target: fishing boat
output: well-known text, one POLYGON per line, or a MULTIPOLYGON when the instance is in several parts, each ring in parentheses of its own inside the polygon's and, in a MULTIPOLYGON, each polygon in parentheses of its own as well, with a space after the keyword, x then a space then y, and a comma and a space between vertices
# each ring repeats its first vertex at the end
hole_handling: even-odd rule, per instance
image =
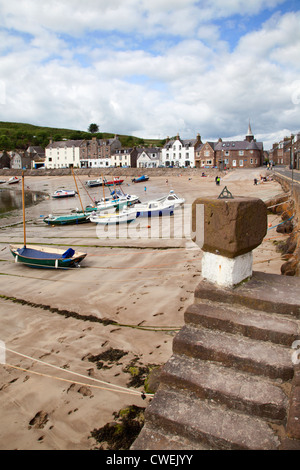
POLYGON ((50 214, 47 216, 43 218, 43 220, 46 224, 51 225, 66 225, 77 224, 88 223, 89 221, 90 212, 85 212, 83 213, 75 213, 60 215, 54 215, 50 214))
POLYGON ((24 174, 22 172, 22 195, 23 217, 24 244, 13 244, 9 245, 10 250, 15 259, 15 263, 22 263, 30 267, 43 268, 61 268, 65 269, 69 268, 78 267, 80 262, 85 258, 87 254, 82 252, 77 252, 71 247, 66 250, 62 249, 38 246, 39 245, 26 245, 26 230, 25 219, 24 174))
POLYGON ((74 197, 76 194, 76 192, 72 190, 68 190, 58 189, 60 190, 56 190, 52 196, 53 198, 57 198, 74 197))
POLYGON ((15 176, 13 177, 12 177, 6 182, 9 184, 15 184, 20 182, 20 178, 19 178, 15 176))
POLYGON ((104 178, 100 178, 92 180, 88 180, 86 183, 87 186, 91 187, 104 186, 102 185, 107 186, 120 185, 122 184, 124 180, 123 179, 115 178, 112 180, 108 181, 104 178))
POLYGON ((91 215, 90 216, 90 221, 97 224, 105 225, 110 224, 117 225, 121 223, 128 223, 136 219, 136 212, 134 209, 130 209, 124 208, 121 212, 117 212, 110 214, 109 213, 97 212, 91 215))
POLYGON ((170 203, 167 201, 162 202, 158 201, 149 201, 145 203, 136 204, 133 209, 136 211, 136 217, 148 217, 159 216, 157 217, 169 215, 168 216, 174 215, 173 214, 175 209, 174 204, 170 203))
POLYGON ((150 178, 146 175, 143 175, 137 178, 133 178, 132 181, 132 182, 136 183, 148 181, 149 179, 150 178))
POLYGON ((177 196, 173 190, 170 190, 169 194, 166 196, 157 199, 155 200, 159 202, 163 202, 167 201, 174 204, 175 208, 176 208, 184 204, 185 200, 185 199, 178 196, 177 196))

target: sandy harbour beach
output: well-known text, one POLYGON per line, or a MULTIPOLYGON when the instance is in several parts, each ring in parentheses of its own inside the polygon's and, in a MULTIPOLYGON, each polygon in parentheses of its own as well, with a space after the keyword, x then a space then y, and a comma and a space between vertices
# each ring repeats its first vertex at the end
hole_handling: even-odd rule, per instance
MULTIPOLYGON (((0 450, 90 450, 97 447, 97 443, 90 433, 113 420, 113 413, 131 405, 145 407, 151 398, 142 399, 143 386, 135 387, 132 381, 134 372, 165 363, 172 354, 172 343, 175 333, 184 325, 183 312, 193 301, 194 290, 201 277, 201 249, 187 237, 167 237, 168 226, 161 238, 152 236, 155 232, 146 220, 139 222, 139 230, 135 225, 129 237, 122 235, 117 238, 92 224, 61 226, 47 226, 42 219, 45 215, 63 213, 80 207, 79 197, 56 200, 50 196, 58 188, 74 189, 73 176, 32 176, 25 179, 26 190, 43 192, 45 196, 41 202, 26 209, 26 239, 28 244, 51 245, 64 248, 72 247, 87 254, 80 267, 68 270, 34 269, 15 263, 9 249, 10 242, 23 243, 22 211, 15 211, 0 219, 1 280, 0 289, 0 341, 2 345, 0 372, 0 450)), ((167 194, 171 188, 190 205, 198 196, 218 196, 225 186, 235 196, 260 197, 264 202, 283 193, 281 186, 273 180, 254 186, 253 179, 267 172, 263 168, 252 170, 235 170, 222 177, 220 186, 216 186, 214 174, 207 177, 182 175, 153 177, 146 184, 133 184, 128 176, 122 186, 124 191, 138 195, 143 202, 167 194)), ((279 274, 283 262, 274 242, 288 237, 269 227, 265 240, 254 252, 254 270, 279 274)), ((88 194, 79 183, 80 196, 84 206, 103 196, 103 187, 91 188, 88 194)), ((274 226, 282 220, 273 214, 268 216, 268 223, 274 226)), ((84 183, 88 178, 82 175, 79 179, 84 183)))

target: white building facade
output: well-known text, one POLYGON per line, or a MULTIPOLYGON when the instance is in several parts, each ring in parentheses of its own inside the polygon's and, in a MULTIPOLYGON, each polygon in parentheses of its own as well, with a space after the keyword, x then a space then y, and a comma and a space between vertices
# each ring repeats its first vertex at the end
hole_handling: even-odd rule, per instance
POLYGON ((142 150, 138 152, 137 163, 137 167, 140 168, 156 168, 160 166, 161 162, 161 153, 160 149, 156 148, 148 148, 146 149, 142 149, 142 150))
POLYGON ((45 168, 50 169, 69 168, 69 167, 80 168, 81 167, 80 160, 80 146, 83 141, 77 140, 65 140, 67 141, 50 142, 45 150, 45 168))
POLYGON ((200 138, 199 133, 196 139, 181 139, 177 133, 177 137, 173 139, 167 141, 165 145, 162 149, 161 158, 161 162, 163 166, 168 167, 195 167, 195 148, 200 142, 200 138))

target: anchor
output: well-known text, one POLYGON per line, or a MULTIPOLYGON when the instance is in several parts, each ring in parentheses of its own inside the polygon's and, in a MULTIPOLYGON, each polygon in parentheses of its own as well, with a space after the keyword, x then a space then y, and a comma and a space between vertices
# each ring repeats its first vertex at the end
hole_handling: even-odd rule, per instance
POLYGON ((218 199, 228 199, 226 198, 232 199, 234 198, 232 194, 227 188, 227 187, 226 185, 218 197, 218 199))

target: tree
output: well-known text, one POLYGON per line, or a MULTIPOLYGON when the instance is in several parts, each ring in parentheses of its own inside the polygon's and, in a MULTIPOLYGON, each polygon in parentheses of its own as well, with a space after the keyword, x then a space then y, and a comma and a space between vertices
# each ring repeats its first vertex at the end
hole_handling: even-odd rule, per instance
POLYGON ((99 131, 99 126, 97 124, 93 123, 92 122, 88 128, 88 131, 91 133, 95 133, 99 131))

